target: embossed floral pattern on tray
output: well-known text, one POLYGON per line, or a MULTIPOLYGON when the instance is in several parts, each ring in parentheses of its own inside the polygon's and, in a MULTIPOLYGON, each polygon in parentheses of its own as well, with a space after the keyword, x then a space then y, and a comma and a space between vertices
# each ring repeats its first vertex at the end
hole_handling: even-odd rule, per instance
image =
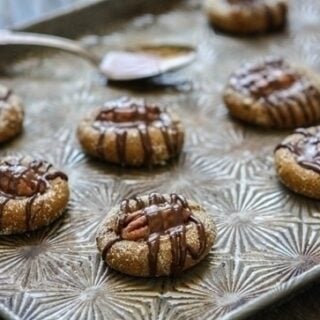
POLYGON ((143 33, 145 42, 154 40, 191 42, 199 47, 197 62, 185 70, 154 80, 152 85, 134 86, 103 86, 98 75, 85 62, 65 54, 58 54, 39 59, 30 59, 16 64, 7 77, 1 78, 1 82, 14 88, 25 100, 26 110, 25 131, 20 137, 0 149, 0 154, 28 154, 46 159, 69 174, 72 191, 67 213, 51 226, 29 234, 0 238, 0 305, 19 319, 211 319, 238 319, 241 315, 283 295, 295 286, 320 273, 320 203, 291 193, 278 183, 273 167, 273 148, 288 133, 261 130, 246 126, 230 118, 221 100, 221 92, 229 73, 243 61, 256 60, 265 55, 282 55, 315 68, 320 63, 320 22, 319 18, 320 6, 317 0, 291 1, 290 27, 287 32, 253 39, 235 38, 217 34, 211 29, 200 9, 200 0, 184 2, 169 12, 156 16, 143 16, 128 21, 115 30, 106 30, 106 36, 86 36, 83 41, 99 54, 107 49, 133 44, 143 33), (167 192, 176 191, 204 204, 218 224, 218 240, 205 261, 176 279, 138 279, 122 275, 109 269, 101 260, 95 247, 95 233, 98 225, 110 208, 125 197, 150 191, 167 192), (130 170, 92 160, 83 153, 75 137, 76 123, 86 111, 107 100, 130 94, 171 106, 183 119, 187 128, 186 145, 180 159, 163 168, 130 170))

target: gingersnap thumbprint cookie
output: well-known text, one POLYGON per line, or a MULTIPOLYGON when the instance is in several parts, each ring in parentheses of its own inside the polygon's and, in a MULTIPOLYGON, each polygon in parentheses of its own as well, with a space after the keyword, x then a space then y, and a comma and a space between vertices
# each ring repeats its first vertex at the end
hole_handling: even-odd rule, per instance
POLYGON ((293 128, 310 125, 320 120, 320 78, 311 71, 294 67, 280 58, 269 58, 261 63, 245 65, 237 71, 232 74, 224 91, 224 101, 231 115, 245 122, 262 127, 277 128, 293 128))
POLYGON ((49 224, 61 216, 68 202, 69 196, 67 177, 64 173, 56 170, 53 166, 46 162, 31 159, 27 157, 20 158, 16 157, 8 157, 0 159, 0 235, 6 235, 25 232, 34 230, 49 224))
POLYGON ((164 164, 169 160, 179 155, 183 146, 184 138, 184 130, 180 121, 177 116, 167 110, 156 105, 146 103, 142 100, 135 100, 123 98, 115 101, 106 103, 103 107, 96 109, 80 122, 78 129, 78 138, 84 150, 89 154, 109 162, 119 164, 123 166, 146 166, 164 164))
POLYGON ((287 22, 288 0, 207 0, 205 3, 205 9, 210 21, 215 28, 222 31, 234 34, 244 35, 249 34, 265 33, 280 30, 284 28, 287 22))
POLYGON ((116 270, 130 275, 143 277, 176 275, 200 262, 209 252, 216 238, 216 229, 215 225, 205 210, 196 203, 176 194, 164 195, 153 193, 149 195, 124 200, 121 205, 113 208, 101 226, 97 236, 97 245, 102 257, 108 265, 116 270))
POLYGON ((306 129, 302 128, 295 130, 293 134, 289 136, 280 144, 276 147, 275 154, 275 162, 276 168, 280 181, 286 186, 293 191, 312 198, 320 199, 320 126, 317 126, 306 129))
POLYGON ((17 135, 22 131, 24 114, 23 107, 21 100, 18 96, 14 94, 11 90, 4 86, 0 85, 0 143, 7 141, 11 139, 17 135))

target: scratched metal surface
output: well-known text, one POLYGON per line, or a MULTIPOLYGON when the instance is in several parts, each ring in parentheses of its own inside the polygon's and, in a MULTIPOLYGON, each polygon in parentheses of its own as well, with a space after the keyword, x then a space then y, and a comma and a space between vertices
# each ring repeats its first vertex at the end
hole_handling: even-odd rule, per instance
POLYGON ((44 16, 62 9, 69 9, 77 5, 91 3, 98 0, 27 0, 29 1, 21 0, 0 0, 0 28, 8 28, 14 26, 18 24, 30 22, 31 20, 38 19, 44 16))
POLYGON ((103 36, 86 36, 81 40, 97 53, 142 41, 167 41, 190 42, 200 47, 197 62, 185 70, 137 86, 104 86, 96 72, 87 63, 64 54, 58 54, 44 58, 33 58, 17 63, 0 81, 13 88, 23 97, 26 107, 25 131, 22 136, 11 143, 1 147, 0 154, 29 154, 46 159, 69 174, 72 193, 69 208, 64 217, 49 227, 30 234, 0 238, 0 307, 19 319, 238 319, 280 299, 320 276, 320 203, 290 193, 277 182, 273 166, 272 151, 275 146, 288 132, 260 130, 245 126, 229 118, 221 100, 221 92, 229 73, 242 62, 258 59, 267 54, 281 55, 319 70, 320 3, 316 0, 291 1, 290 29, 285 33, 253 39, 238 39, 216 34, 209 26, 200 9, 200 2, 190 0, 178 5, 168 12, 157 15, 144 15, 106 29, 103 36), (218 239, 207 260, 178 278, 149 280, 132 278, 112 271, 102 263, 95 247, 95 233, 98 225, 110 208, 124 197, 151 191, 166 192, 175 191, 202 203, 215 218, 218 228, 218 239), (77 123, 86 111, 105 101, 123 95, 134 95, 171 106, 183 118, 187 133, 184 151, 177 162, 167 167, 150 170, 129 170, 96 162, 85 156, 76 140, 75 131, 77 123))

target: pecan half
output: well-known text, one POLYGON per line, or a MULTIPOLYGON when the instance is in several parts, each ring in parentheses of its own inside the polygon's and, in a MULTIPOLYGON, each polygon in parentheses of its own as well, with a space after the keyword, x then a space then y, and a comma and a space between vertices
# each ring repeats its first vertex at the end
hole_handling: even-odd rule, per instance
POLYGON ((31 196, 39 192, 41 193, 45 191, 46 187, 46 183, 30 168, 19 165, 12 166, 4 164, 0 166, 0 190, 6 193, 11 194, 17 196, 31 196))
POLYGON ((152 205, 145 208, 126 215, 119 219, 119 233, 122 239, 129 240, 139 240, 146 239, 153 233, 163 234, 170 229, 186 224, 191 214, 190 210, 185 208, 179 204, 165 204, 161 206, 157 205, 152 205))

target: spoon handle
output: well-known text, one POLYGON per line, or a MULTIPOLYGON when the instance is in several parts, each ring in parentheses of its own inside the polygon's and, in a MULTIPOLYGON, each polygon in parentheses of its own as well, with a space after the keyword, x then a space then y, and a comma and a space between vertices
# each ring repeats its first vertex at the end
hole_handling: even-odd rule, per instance
POLYGON ((4 30, 0 30, 0 47, 10 45, 36 46, 53 48, 68 52, 74 54, 87 60, 96 66, 98 66, 100 62, 99 59, 86 49, 81 46, 78 42, 64 38, 52 35, 24 32, 4 30))

